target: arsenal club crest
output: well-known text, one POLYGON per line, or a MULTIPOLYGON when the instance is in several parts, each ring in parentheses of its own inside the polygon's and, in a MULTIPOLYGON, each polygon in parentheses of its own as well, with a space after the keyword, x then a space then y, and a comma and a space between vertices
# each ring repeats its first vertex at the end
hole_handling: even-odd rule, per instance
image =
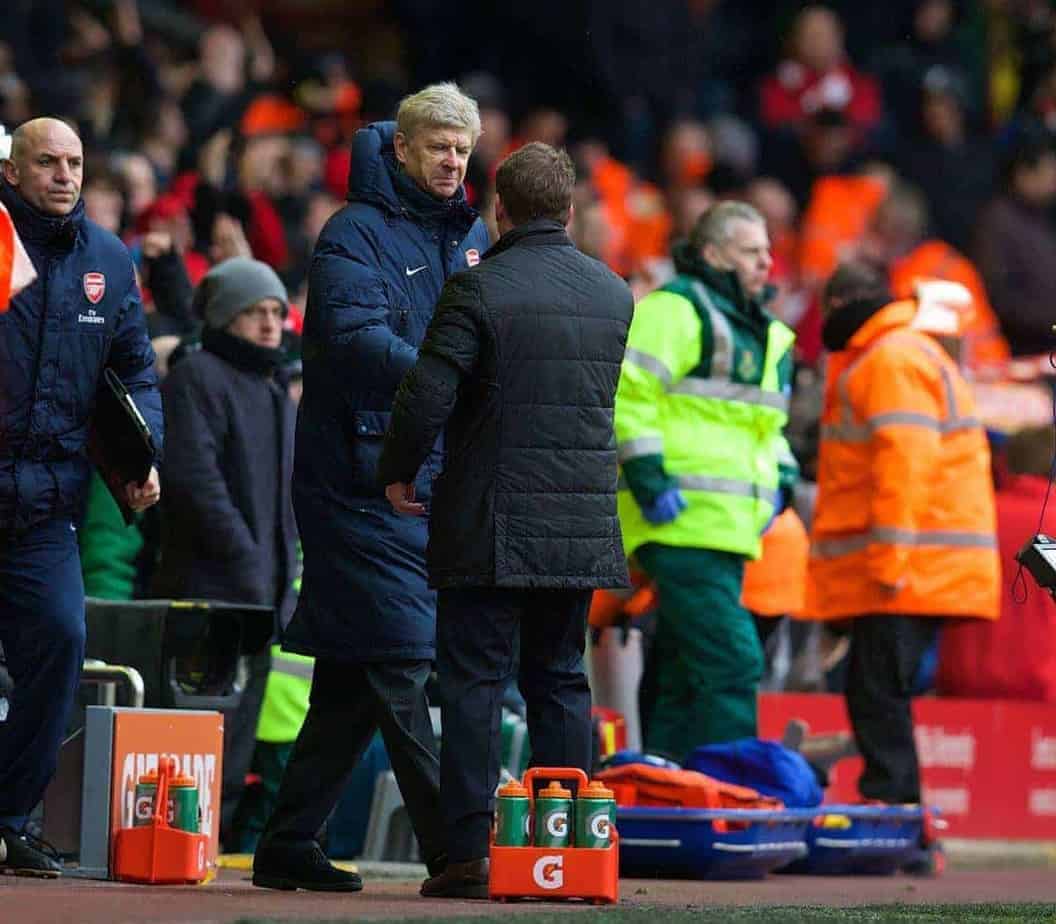
POLYGON ((478 249, 472 248, 474 249, 467 249, 465 253, 468 266, 473 267, 480 263, 480 255, 478 249))
POLYGON ((89 272, 84 275, 83 280, 83 286, 85 295, 88 301, 94 305, 99 303, 105 295, 106 285, 105 274, 98 272, 89 272))

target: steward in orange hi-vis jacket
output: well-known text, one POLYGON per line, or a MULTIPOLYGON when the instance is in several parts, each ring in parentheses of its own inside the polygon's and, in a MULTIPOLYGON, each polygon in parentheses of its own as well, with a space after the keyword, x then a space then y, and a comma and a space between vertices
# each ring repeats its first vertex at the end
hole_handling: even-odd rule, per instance
POLYGON ((840 267, 829 282, 823 298, 823 339, 830 352, 821 424, 817 493, 808 582, 807 613, 819 619, 853 619, 847 694, 849 712, 866 768, 858 784, 864 797, 895 803, 920 801, 919 777, 909 706, 914 680, 924 653, 934 640, 939 621, 940 616, 996 618, 999 607, 999 563, 996 547, 994 502, 988 445, 968 388, 951 359, 931 336, 910 328, 917 307, 914 301, 893 302, 883 273, 868 264, 850 263, 840 267))
POLYGON ((5 207, 0 203, 0 313, 8 309, 11 298, 36 279, 36 272, 16 232, 10 216, 5 207))

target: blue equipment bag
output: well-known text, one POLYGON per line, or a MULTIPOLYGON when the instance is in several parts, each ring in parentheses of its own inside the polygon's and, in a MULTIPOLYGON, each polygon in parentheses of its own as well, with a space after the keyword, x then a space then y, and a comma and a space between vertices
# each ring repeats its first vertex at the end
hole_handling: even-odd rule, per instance
POLYGON ((703 746, 695 749, 685 763, 685 768, 703 773, 716 779, 757 790, 761 794, 780 799, 787 808, 814 808, 822 803, 823 793, 814 771, 802 755, 775 742, 746 738, 729 743, 703 746))

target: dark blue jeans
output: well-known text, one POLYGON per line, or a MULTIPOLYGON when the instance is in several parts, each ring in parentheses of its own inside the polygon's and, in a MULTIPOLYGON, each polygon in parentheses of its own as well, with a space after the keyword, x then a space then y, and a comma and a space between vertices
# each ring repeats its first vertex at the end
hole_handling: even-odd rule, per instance
POLYGON ((439 591, 437 623, 438 674, 442 719, 442 743, 440 759, 440 794, 449 862, 463 862, 487 857, 494 793, 500 774, 501 744, 500 722, 503 696, 516 668, 526 707, 533 766, 578 767, 590 774, 592 749, 590 712, 591 696, 583 666, 587 614, 591 591, 469 588, 439 591), (515 640, 519 638, 519 668, 515 663, 515 640))
POLYGON ((70 520, 55 520, 17 535, 0 531, 0 640, 14 685, 7 722, 0 722, 0 825, 21 830, 55 772, 58 754, 79 683, 85 648, 85 616, 84 593, 76 533, 70 520))

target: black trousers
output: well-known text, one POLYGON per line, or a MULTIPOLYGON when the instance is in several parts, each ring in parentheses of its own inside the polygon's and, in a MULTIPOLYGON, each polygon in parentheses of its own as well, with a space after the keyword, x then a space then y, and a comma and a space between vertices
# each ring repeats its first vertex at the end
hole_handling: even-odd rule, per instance
POLYGON ((423 660, 356 663, 316 659, 308 712, 283 774, 275 810, 262 833, 261 846, 313 840, 341 796, 352 771, 366 749, 379 727, 424 860, 430 864, 444 851, 439 808, 439 765, 424 686, 431 672, 431 662, 423 660))
POLYGON ((515 669, 517 639, 519 643, 518 683, 527 706, 528 731, 534 766, 579 767, 589 774, 591 761, 590 692, 583 666, 587 614, 591 591, 472 588, 439 591, 438 600, 438 679, 442 713, 441 788, 445 844, 450 862, 464 862, 487 856, 494 793, 500 774, 502 697, 515 669))
POLYGON ((862 616, 853 620, 846 689, 847 705, 858 749, 866 765, 858 784, 863 797, 891 803, 920 802, 920 778, 911 711, 913 683, 924 654, 936 637, 940 623, 937 618, 882 614, 862 616))

